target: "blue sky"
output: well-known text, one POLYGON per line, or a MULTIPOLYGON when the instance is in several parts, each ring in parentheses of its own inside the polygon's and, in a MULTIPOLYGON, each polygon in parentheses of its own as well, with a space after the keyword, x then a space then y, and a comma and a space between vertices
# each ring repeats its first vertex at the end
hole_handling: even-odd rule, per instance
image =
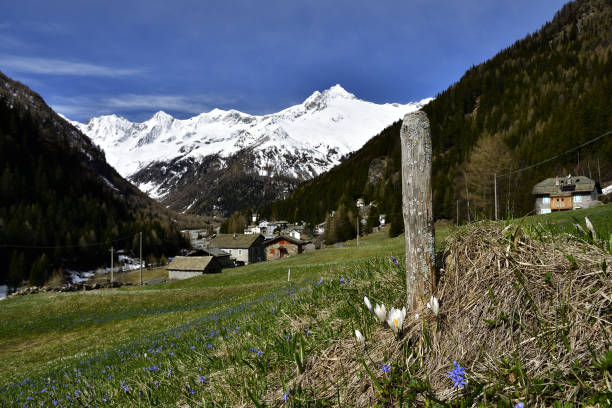
POLYGON ((270 113, 301 102, 315 90, 323 90, 337 83, 360 98, 378 103, 393 102, 405 103, 436 95, 458 80, 469 67, 484 61, 550 20, 566 1, 560 0, 427 0, 380 1, 344 0, 246 0, 232 1, 188 0, 164 1, 146 0, 66 1, 0 0, 0 71, 24 83, 40 94, 57 111, 73 119, 84 121, 93 116, 115 113, 131 120, 145 120, 160 109, 182 119, 214 108, 235 109, 254 114, 270 113))

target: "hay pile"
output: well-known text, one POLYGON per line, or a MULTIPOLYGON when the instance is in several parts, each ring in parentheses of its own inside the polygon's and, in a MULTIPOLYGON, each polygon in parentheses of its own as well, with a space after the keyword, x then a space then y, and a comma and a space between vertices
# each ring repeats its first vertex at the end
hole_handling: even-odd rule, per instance
POLYGON ((612 257, 595 245, 585 243, 566 235, 544 235, 536 239, 523 234, 520 227, 509 226, 504 229, 498 224, 482 223, 468 229, 457 231, 449 239, 444 256, 446 267, 439 284, 437 295, 440 300, 439 333, 433 352, 426 361, 426 368, 435 389, 442 389, 449 384, 445 374, 450 361, 457 360, 466 364, 470 373, 483 382, 490 381, 492 373, 504 376, 509 384, 520 381, 502 370, 501 358, 506 357, 510 363, 519 361, 527 378, 550 379, 558 389, 558 396, 571 401, 577 390, 576 382, 582 382, 581 386, 604 389, 603 378, 596 382, 581 377, 574 365, 578 361, 583 367, 592 366, 593 353, 598 357, 607 351, 612 343, 612 274, 603 270, 604 261, 609 265, 612 261, 612 257), (573 379, 564 383, 563 378, 573 379))
MULTIPOLYGON (((417 375, 429 379, 433 391, 439 399, 448 399, 452 391, 446 373, 455 359, 465 366, 473 383, 485 384, 495 394, 511 396, 516 389, 524 399, 528 386, 537 380, 545 397, 535 394, 528 395, 529 406, 547 406, 553 398, 579 402, 583 392, 590 389, 606 390, 603 376, 591 376, 594 355, 599 357, 611 348, 612 340, 612 271, 605 271, 604 261, 611 266, 612 257, 596 245, 585 243, 566 235, 554 235, 540 231, 537 239, 514 226, 504 227, 493 223, 482 223, 458 230, 448 238, 444 256, 445 264, 440 277, 436 294, 440 301, 440 313, 437 318, 425 306, 420 311, 421 319, 407 318, 403 340, 393 339, 388 330, 380 326, 372 332, 368 353, 374 366, 402 358, 401 343, 409 343, 422 357, 423 363, 417 375), (423 340, 424 327, 433 340, 430 348, 423 340)), ((352 406, 370 406, 377 398, 377 391, 365 373, 356 352, 355 341, 346 339, 334 343, 317 358, 312 358, 301 382, 304 386, 321 389, 322 397, 336 389, 333 385, 339 377, 354 378, 343 385, 342 403, 352 406)))

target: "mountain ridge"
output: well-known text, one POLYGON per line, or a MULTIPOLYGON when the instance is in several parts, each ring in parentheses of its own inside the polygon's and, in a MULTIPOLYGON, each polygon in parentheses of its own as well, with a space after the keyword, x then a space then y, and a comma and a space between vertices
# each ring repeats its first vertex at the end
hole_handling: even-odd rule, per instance
MULTIPOLYGON (((343 157, 356 150, 381 130, 407 113, 420 108, 431 99, 405 104, 377 104, 361 100, 340 86, 336 85, 322 91, 315 91, 300 104, 294 105, 272 114, 252 115, 235 110, 214 109, 187 119, 177 119, 162 111, 158 111, 146 122, 132 122, 115 114, 92 118, 87 123, 71 122, 104 150, 110 163, 124 176, 137 185, 140 189, 170 208, 183 212, 209 213, 219 210, 226 215, 236 208, 214 202, 210 197, 212 185, 222 179, 234 163, 243 163, 242 177, 256 178, 272 190, 275 178, 287 179, 281 190, 272 195, 273 199, 280 198, 301 181, 310 179, 338 164, 343 157), (194 189, 186 189, 185 184, 195 184, 205 191, 198 195, 194 189), (217 164, 214 176, 205 171, 213 161, 217 164), (210 175, 201 179, 202 172, 210 175)), ((246 200, 250 207, 263 204, 260 200, 246 200)))

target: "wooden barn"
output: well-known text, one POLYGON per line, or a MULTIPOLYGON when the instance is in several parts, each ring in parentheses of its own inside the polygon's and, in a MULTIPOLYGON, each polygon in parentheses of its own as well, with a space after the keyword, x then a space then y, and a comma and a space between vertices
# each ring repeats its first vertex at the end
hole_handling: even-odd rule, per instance
POLYGON ((208 273, 221 273, 222 267, 220 263, 212 256, 195 256, 191 257, 177 256, 170 263, 166 268, 170 279, 186 279, 208 273))

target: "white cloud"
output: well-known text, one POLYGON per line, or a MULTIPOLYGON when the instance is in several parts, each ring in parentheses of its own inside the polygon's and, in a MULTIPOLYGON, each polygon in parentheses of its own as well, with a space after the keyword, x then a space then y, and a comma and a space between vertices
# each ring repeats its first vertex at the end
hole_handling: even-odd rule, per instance
POLYGON ((102 97, 94 96, 60 97, 50 98, 50 105, 56 112, 60 113, 73 120, 83 121, 95 116, 115 113, 120 115, 130 112, 140 113, 145 112, 153 112, 161 110, 179 112, 190 114, 198 114, 219 106, 235 102, 235 100, 219 95, 194 95, 190 96, 153 94, 124 94, 120 95, 102 97))
POLYGON ((100 76, 107 77, 128 76, 142 73, 143 70, 116 68, 86 63, 68 61, 55 59, 13 56, 4 56, 0 55, 0 68, 4 70, 11 70, 16 72, 25 73, 55 75, 88 76, 100 76))

